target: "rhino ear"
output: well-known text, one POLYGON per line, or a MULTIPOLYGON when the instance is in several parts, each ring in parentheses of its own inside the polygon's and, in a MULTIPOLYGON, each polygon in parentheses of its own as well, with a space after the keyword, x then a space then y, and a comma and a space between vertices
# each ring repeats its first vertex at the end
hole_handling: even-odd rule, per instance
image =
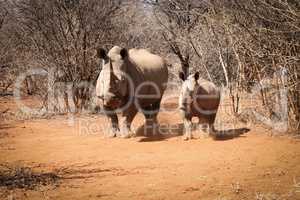
POLYGON ((99 48, 98 50, 97 48, 97 54, 98 58, 102 59, 106 59, 107 55, 105 50, 103 48, 99 48))
POLYGON ((195 80, 197 81, 198 80, 200 75, 199 72, 196 72, 194 75, 195 80))
POLYGON ((185 76, 183 72, 179 72, 179 77, 183 82, 185 80, 185 76))
POLYGON ((124 49, 121 49, 120 54, 123 60, 124 59, 128 57, 128 52, 126 48, 122 48, 124 49))

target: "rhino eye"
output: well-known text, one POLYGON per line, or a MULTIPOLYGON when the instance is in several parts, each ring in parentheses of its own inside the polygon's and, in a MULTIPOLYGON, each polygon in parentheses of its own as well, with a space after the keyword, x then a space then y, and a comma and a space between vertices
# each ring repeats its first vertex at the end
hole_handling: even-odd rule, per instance
POLYGON ((116 79, 116 84, 122 84, 124 80, 122 78, 120 79, 116 79))
POLYGON ((107 64, 109 61, 109 59, 103 59, 104 64, 107 64))

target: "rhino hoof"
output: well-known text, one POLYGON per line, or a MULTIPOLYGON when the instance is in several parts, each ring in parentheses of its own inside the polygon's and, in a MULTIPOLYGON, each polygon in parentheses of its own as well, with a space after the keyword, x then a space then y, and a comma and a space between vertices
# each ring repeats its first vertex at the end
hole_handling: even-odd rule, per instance
POLYGON ((185 141, 193 139, 193 136, 191 135, 187 136, 183 136, 183 140, 185 141))
POLYGON ((106 137, 111 138, 112 138, 116 137, 119 132, 119 130, 114 128, 112 129, 111 129, 109 133, 106 137))
POLYGON ((117 136, 117 133, 115 131, 111 131, 111 132, 104 136, 107 138, 113 138, 117 136))
POLYGON ((112 138, 116 137, 116 134, 114 132, 113 134, 109 134, 108 137, 108 138, 112 138))
POLYGON ((186 141, 190 139, 186 136, 182 136, 184 137, 182 138, 185 142, 186 141))

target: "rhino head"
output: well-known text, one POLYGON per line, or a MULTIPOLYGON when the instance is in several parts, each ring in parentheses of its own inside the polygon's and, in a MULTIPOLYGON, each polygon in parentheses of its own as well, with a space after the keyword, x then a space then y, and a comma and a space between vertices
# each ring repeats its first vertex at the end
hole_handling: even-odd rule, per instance
POLYGON ((97 50, 97 57, 102 60, 102 69, 99 75, 96 86, 96 93, 97 97, 101 99, 103 102, 104 107, 112 109, 116 109, 122 105, 124 99, 128 93, 128 82, 126 74, 128 65, 128 52, 124 47, 123 49, 115 45, 108 53, 103 49, 101 48, 97 50))
POLYGON ((192 104, 193 102, 195 93, 198 87, 199 72, 197 72, 189 76, 185 79, 185 76, 183 72, 179 72, 179 77, 183 82, 179 99, 179 108, 184 110, 188 110, 192 104))

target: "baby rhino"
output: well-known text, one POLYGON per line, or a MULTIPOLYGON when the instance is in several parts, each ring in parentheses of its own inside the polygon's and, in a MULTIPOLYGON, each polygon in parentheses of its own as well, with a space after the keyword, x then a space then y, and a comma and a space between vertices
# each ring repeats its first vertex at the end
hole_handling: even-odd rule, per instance
POLYGON ((211 82, 201 78, 199 78, 199 71, 191 75, 185 80, 185 75, 180 71, 179 76, 183 81, 179 101, 179 106, 180 112, 182 116, 184 124, 184 135, 183 139, 185 140, 192 139, 191 129, 192 127, 192 118, 197 116, 199 120, 199 124, 203 125, 209 130, 205 130, 210 134, 214 134, 215 130, 213 125, 215 120, 220 101, 220 90, 216 86, 216 85, 211 82))

